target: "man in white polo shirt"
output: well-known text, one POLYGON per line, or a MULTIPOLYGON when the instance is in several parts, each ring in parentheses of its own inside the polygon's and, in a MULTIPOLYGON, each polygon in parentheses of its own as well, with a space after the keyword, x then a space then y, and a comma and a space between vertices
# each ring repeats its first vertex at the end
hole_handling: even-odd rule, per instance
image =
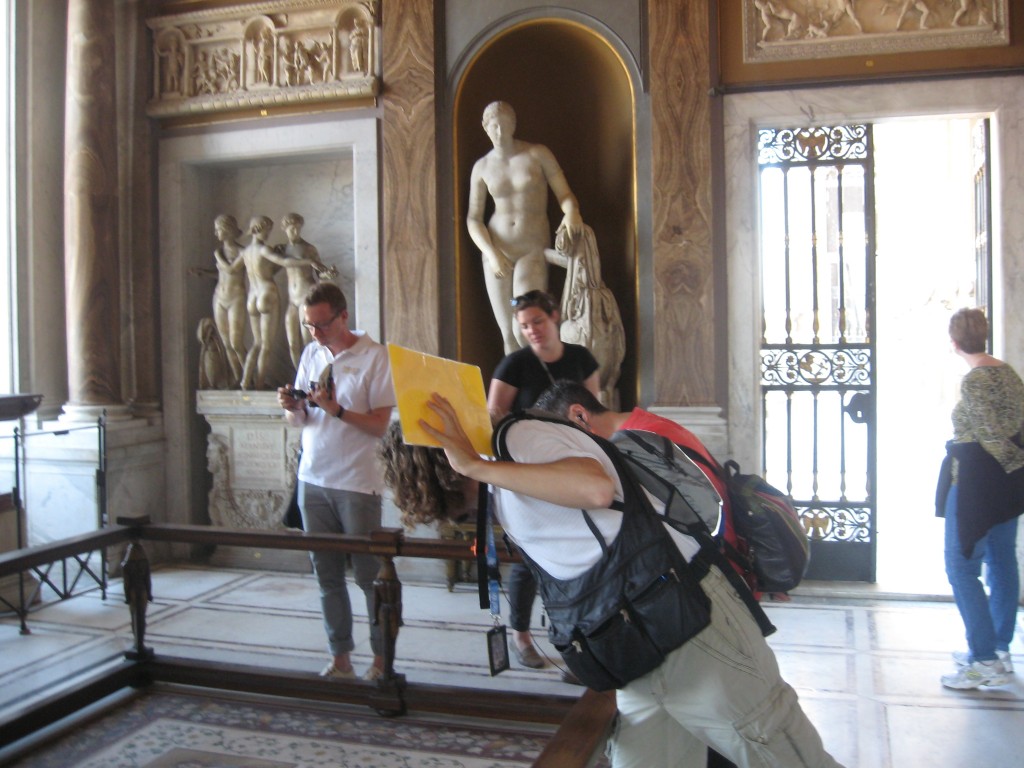
MULTIPOLYGON (((314 340, 304 348, 297 369, 294 387, 279 387, 278 398, 289 424, 302 426, 302 453, 298 471, 298 501, 305 530, 310 533, 365 534, 381 526, 381 494, 384 483, 376 457, 378 443, 388 425, 395 402, 386 348, 361 331, 349 329, 347 305, 343 292, 334 284, 324 282, 309 289, 303 304, 304 323, 314 340)), ((311 556, 320 586, 323 615, 332 659, 320 674, 326 677, 355 678, 350 658, 354 644, 352 636, 352 614, 345 576, 345 554, 314 551, 311 556)), ((375 555, 351 555, 354 577, 366 596, 368 617, 373 615, 373 583, 379 567, 375 555)), ((383 673, 383 646, 379 627, 370 622, 370 639, 375 661, 362 677, 372 681, 383 673)))

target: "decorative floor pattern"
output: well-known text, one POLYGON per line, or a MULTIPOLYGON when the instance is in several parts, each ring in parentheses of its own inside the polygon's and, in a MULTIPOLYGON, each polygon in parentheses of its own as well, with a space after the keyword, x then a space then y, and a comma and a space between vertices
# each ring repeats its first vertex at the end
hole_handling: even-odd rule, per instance
POLYGON ((552 731, 538 728, 446 723, 427 717, 380 718, 342 707, 327 709, 313 704, 269 702, 158 690, 148 691, 14 764, 18 768, 265 768, 521 768, 530 765, 543 748, 552 731))
MULTIPOLYGON (((1024 612, 1011 650, 1019 672, 1009 685, 975 691, 943 689, 938 677, 952 669, 951 651, 964 648, 963 625, 950 598, 898 599, 876 586, 808 583, 794 591, 792 602, 764 604, 778 631, 769 638, 786 680, 797 690, 802 705, 830 751, 846 768, 1020 768, 1024 763, 1024 612)), ((257 666, 315 678, 327 659, 317 583, 312 574, 178 564, 155 568, 146 642, 165 658, 257 666)), ((56 688, 80 683, 86 676, 117 664, 132 644, 130 616, 116 581, 105 599, 94 589, 69 601, 40 603, 29 616, 30 634, 21 635, 16 616, 0 614, 0 727, 22 707, 41 702, 56 688)), ((410 683, 538 694, 569 695, 576 689, 560 681, 558 668, 528 669, 515 663, 498 677, 490 677, 485 650, 485 633, 494 625, 488 611, 480 611, 475 584, 457 584, 450 593, 441 582, 416 582, 403 576, 403 625, 398 642, 396 668, 410 683)), ((533 748, 515 741, 512 751, 471 752, 442 744, 437 752, 424 736, 410 747, 408 766, 463 766, 521 766, 533 748)), ((239 768, 190 734, 188 743, 168 742, 164 753, 147 755, 148 768, 174 766, 239 768)), ((126 749, 129 730, 115 736, 100 733, 92 747, 63 762, 22 762, 17 765, 68 768, 86 765, 118 765, 113 754, 126 749)), ((263 724, 251 730, 259 736, 285 738, 272 725, 296 708, 310 720, 341 709, 274 700, 263 724)), ((385 753, 398 748, 382 736, 379 741, 350 743, 348 756, 358 768, 392 768, 385 753)), ((354 664, 361 673, 372 660, 364 601, 355 584, 349 592, 356 616, 354 664)), ((257 760, 295 765, 284 751, 246 756, 244 767, 263 768, 257 760)), ((538 602, 533 620, 541 652, 555 660, 558 656, 544 636, 538 602)), ((34 742, 0 750, 0 766, 22 759, 34 742)), ((395 723, 356 708, 355 715, 378 729, 395 723)), ((338 734, 320 731, 301 738, 330 744, 338 734)), ((469 720, 471 726, 520 729, 520 725, 469 720)), ((434 722, 414 712, 400 720, 411 725, 434 722)), ((229 719, 215 722, 211 727, 248 729, 229 719)), ((333 765, 346 765, 334 754, 333 765)), ((200 723, 173 716, 180 723, 200 723)))

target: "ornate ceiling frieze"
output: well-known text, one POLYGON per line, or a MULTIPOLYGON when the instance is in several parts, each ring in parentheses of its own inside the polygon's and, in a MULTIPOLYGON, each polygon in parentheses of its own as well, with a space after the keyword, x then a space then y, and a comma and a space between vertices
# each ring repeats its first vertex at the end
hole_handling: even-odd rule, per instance
POLYGON ((378 58, 378 3, 374 0, 343 2, 324 0, 279 0, 153 17, 146 22, 152 31, 153 93, 146 112, 150 117, 167 118, 283 106, 308 105, 313 108, 347 100, 373 98, 379 93, 378 58))

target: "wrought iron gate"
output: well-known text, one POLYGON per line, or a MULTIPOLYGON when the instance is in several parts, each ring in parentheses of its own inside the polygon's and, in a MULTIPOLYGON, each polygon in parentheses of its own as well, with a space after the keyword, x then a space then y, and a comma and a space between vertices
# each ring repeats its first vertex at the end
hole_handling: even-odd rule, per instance
POLYGON ((767 480, 792 495, 811 543, 810 579, 875 581, 876 377, 873 335, 875 282, 874 175, 870 124, 805 128, 762 129, 758 136, 763 326, 760 346, 763 465, 767 480))

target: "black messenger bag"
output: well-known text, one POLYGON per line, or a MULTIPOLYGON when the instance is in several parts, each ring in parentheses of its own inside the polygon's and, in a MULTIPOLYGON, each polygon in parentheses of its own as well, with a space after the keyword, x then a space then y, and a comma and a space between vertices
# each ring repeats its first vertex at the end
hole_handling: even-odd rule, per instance
MULTIPOLYGON (((549 621, 549 637, 570 670, 585 684, 596 691, 619 688, 658 667, 667 656, 710 624, 711 606, 699 583, 709 566, 701 555, 688 564, 665 527, 663 517, 658 515, 612 444, 580 429, 599 444, 610 457, 620 477, 624 493, 622 528, 609 546, 585 509, 579 511, 602 548, 602 558, 582 575, 569 579, 556 579, 521 552, 536 579, 549 621)), ((504 440, 506 428, 520 418, 539 418, 531 414, 516 414, 500 423, 494 433, 494 451, 499 458, 510 459, 504 440)), ((547 417, 551 421, 571 426, 568 421, 547 417)))

